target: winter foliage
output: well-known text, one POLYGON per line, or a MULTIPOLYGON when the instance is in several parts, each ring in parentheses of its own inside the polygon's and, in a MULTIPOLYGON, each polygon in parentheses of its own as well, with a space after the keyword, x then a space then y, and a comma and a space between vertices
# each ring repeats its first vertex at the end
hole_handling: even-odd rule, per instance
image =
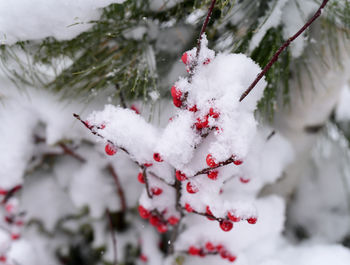
POLYGON ((350 198, 349 105, 350 42, 348 38, 350 5, 347 1, 329 1, 320 18, 300 37, 295 40, 243 101, 238 100, 283 42, 300 29, 324 1, 306 0, 232 1, 216 0, 206 32, 196 45, 198 34, 212 1, 171 0, 33 1, 14 0, 0 3, 0 39, 1 43, 0 104, 0 264, 13 265, 60 264, 109 265, 160 264, 189 265, 202 264, 273 265, 348 265, 350 261, 350 198))

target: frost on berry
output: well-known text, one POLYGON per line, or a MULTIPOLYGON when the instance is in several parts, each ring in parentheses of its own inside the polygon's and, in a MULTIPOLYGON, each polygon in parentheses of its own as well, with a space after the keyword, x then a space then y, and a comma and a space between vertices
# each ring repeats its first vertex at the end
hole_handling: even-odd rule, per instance
POLYGON ((154 153, 153 157, 155 161, 159 162, 163 162, 163 160, 160 155, 159 153, 154 153))
POLYGON ((178 170, 177 169, 175 173, 177 180, 182 181, 186 180, 187 178, 185 174, 178 170))
POLYGON ((247 222, 250 224, 255 224, 257 222, 257 218, 255 217, 251 217, 247 219, 247 222))
POLYGON ((186 189, 188 193, 193 194, 198 192, 199 191, 198 187, 194 184, 190 182, 188 182, 186 186, 186 189))
POLYGON ((218 176, 218 171, 217 170, 214 170, 210 171, 207 175, 209 179, 216 180, 218 176))
POLYGON ((209 167, 214 168, 212 167, 217 167, 218 165, 215 161, 211 154, 208 154, 206 158, 206 162, 209 167))
POLYGON ((237 217, 233 211, 229 211, 228 214, 228 218, 233 222, 238 222, 242 219, 238 216, 237 217))
POLYGON ((157 196, 163 193, 163 190, 161 188, 157 187, 153 187, 152 186, 151 191, 153 195, 157 196))

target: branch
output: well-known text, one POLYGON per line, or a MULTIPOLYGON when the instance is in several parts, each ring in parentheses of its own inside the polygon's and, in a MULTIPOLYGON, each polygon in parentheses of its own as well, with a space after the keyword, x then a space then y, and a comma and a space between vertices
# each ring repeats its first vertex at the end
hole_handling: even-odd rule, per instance
POLYGON ((194 73, 194 70, 198 63, 198 58, 200 53, 202 37, 205 32, 206 28, 208 24, 213 10, 216 2, 216 0, 212 0, 210 7, 209 7, 207 15, 205 20, 202 26, 199 37, 197 42, 197 46, 196 57, 194 62, 190 68, 190 75, 189 80, 191 80, 194 73))
POLYGON ((197 173, 193 175, 196 176, 203 174, 206 174, 215 169, 229 164, 235 161, 236 160, 232 157, 230 157, 230 158, 222 162, 219 162, 217 166, 213 167, 206 168, 202 170, 197 172, 197 173))
POLYGON ((127 209, 127 205, 125 197, 124 191, 119 180, 119 178, 114 168, 110 163, 107 167, 110 173, 113 177, 117 188, 117 190, 120 200, 122 210, 124 213, 127 209))
POLYGON ((109 221, 109 224, 111 232, 112 239, 113 245, 114 262, 114 265, 117 265, 117 246, 116 237, 114 232, 114 228, 112 219, 109 209, 107 209, 107 213, 109 221))
POLYGON ((321 14, 322 10, 325 6, 327 4, 328 0, 324 0, 319 8, 310 20, 294 35, 287 40, 277 51, 273 56, 268 63, 264 68, 258 75, 256 78, 248 88, 241 96, 239 100, 240 103, 253 89, 260 80, 272 66, 277 60, 282 51, 287 48, 290 44, 292 42, 310 26, 321 14))
POLYGON ((162 182, 171 187, 175 187, 175 186, 167 182, 163 179, 161 178, 153 172, 150 171, 149 174, 162 182))
MULTIPOLYGON (((209 214, 205 213, 198 212, 194 210, 193 210, 189 213, 193 213, 201 216, 206 216, 204 217, 210 218, 219 222, 223 221, 224 220, 223 218, 219 218, 209 214)), ((181 209, 185 210, 187 209, 183 208, 181 209)))

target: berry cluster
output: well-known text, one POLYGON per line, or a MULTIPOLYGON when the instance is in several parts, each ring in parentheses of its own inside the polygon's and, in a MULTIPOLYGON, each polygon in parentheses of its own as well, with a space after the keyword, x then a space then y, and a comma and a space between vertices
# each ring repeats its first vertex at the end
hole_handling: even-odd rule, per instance
POLYGON ((226 259, 230 261, 230 262, 234 262, 237 258, 237 257, 228 251, 222 244, 218 244, 216 245, 209 241, 202 247, 190 246, 187 251, 189 255, 195 256, 204 257, 207 255, 214 255, 218 254, 224 259, 226 259))
POLYGON ((179 221, 179 218, 175 216, 171 216, 166 219, 162 216, 166 214, 166 210, 161 213, 155 210, 151 211, 148 210, 141 205, 139 205, 138 209, 140 216, 144 219, 148 219, 149 223, 156 228, 159 233, 164 233, 168 231, 168 225, 173 226, 177 225, 179 221))
MULTIPOLYGON (((25 213, 20 211, 18 199, 13 196, 22 188, 20 184, 10 189, 4 189, 0 188, 0 194, 1 204, 3 209, 4 215, 4 219, 6 230, 9 234, 10 238, 10 241, 17 241, 20 237, 20 233, 22 228, 24 224, 24 217, 25 213)), ((6 253, 0 253, 0 264, 6 264, 8 258, 6 253)), ((9 242, 8 247, 6 250, 8 252, 12 244, 9 242)))

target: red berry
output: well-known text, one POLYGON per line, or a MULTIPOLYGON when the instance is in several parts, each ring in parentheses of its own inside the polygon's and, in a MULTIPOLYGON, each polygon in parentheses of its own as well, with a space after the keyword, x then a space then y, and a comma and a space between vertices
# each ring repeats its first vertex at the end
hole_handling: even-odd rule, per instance
POLYGON ((171 89, 171 94, 173 98, 173 99, 177 99, 180 100, 182 96, 182 92, 175 86, 172 86, 171 89))
POLYGON ((145 181, 144 176, 142 172, 141 171, 138 175, 138 181, 143 184, 145 184, 145 181))
POLYGON ((214 216, 211 211, 209 207, 210 206, 206 206, 206 214, 210 216, 208 216, 206 217, 210 220, 215 220, 214 216))
POLYGON ((158 162, 163 162, 163 160, 160 155, 159 153, 154 153, 153 156, 154 160, 158 162))
POLYGON ((158 216, 154 215, 152 215, 149 219, 150 224, 153 226, 157 227, 161 222, 160 218, 158 216))
POLYGON ((157 229, 159 233, 163 233, 167 232, 168 228, 167 225, 163 223, 159 223, 156 228, 157 228, 157 229))
POLYGON ((2 255, 0 257, 0 262, 6 262, 7 260, 6 256, 2 255))
POLYGON ((142 254, 140 256, 141 261, 146 262, 148 261, 148 259, 146 255, 142 254))
POLYGON ((185 54, 184 52, 181 58, 182 62, 186 65, 188 64, 188 55, 185 51, 185 54))
POLYGON ((182 101, 180 99, 174 98, 173 99, 173 103, 176 107, 180 108, 182 105, 182 101))
POLYGON ((156 196, 160 195, 161 193, 162 195, 163 190, 161 188, 157 187, 152 187, 151 190, 152 194, 156 196))
POLYGON ((199 191, 198 187, 197 187, 190 182, 188 182, 186 188, 187 192, 193 194, 198 192, 199 191))
POLYGON ((194 246, 190 246, 188 250, 188 253, 191 255, 199 255, 200 251, 200 249, 194 246))
POLYGON ((179 218, 175 217, 176 216, 172 216, 167 219, 169 220, 167 220, 170 225, 175 225, 179 222, 179 218))
POLYGON ((0 188, 0 195, 5 195, 9 192, 7 190, 0 188))
POLYGON ((213 168, 218 166, 218 165, 215 161, 211 154, 208 154, 206 158, 206 162, 209 167, 213 168))
POLYGON ((208 242, 205 244, 205 248, 209 251, 210 251, 210 252, 215 250, 215 246, 210 242, 208 242))
POLYGON ((257 222, 257 218, 256 217, 252 217, 248 219, 247 218, 247 222, 250 224, 255 224, 257 222))
POLYGON ((212 170, 214 171, 210 171, 207 175, 209 179, 216 180, 218 176, 218 171, 212 170))
POLYGON ((100 129, 103 129, 107 126, 105 124, 101 124, 100 127, 100 129))
POLYGON ((105 146, 105 150, 106 154, 111 156, 115 154, 117 151, 116 147, 109 143, 105 146))
POLYGON ((14 240, 16 240, 20 238, 20 235, 18 234, 11 234, 11 238, 14 240))
POLYGON ((187 178, 185 174, 178 170, 177 169, 175 173, 177 180, 182 181, 186 180, 187 178))
POLYGON ((138 210, 141 217, 141 218, 146 219, 150 217, 150 212, 141 205, 139 205, 138 210))
POLYGON ((233 227, 233 223, 230 221, 228 220, 224 220, 220 222, 220 228, 224 231, 226 232, 231 230, 233 227))
POLYGON ((228 258, 229 254, 228 251, 224 250, 220 252, 220 256, 224 259, 228 258))
POLYGON ((241 160, 235 160, 232 162, 236 165, 240 165, 244 162, 241 160))
POLYGON ((216 119, 219 118, 220 114, 220 113, 216 111, 212 108, 210 108, 209 111, 209 115, 214 118, 216 119))
POLYGON ((247 183, 250 182, 250 179, 246 178, 248 179, 246 179, 242 177, 240 177, 240 181, 243 183, 247 183))
POLYGON ((89 129, 92 129, 93 127, 94 126, 90 124, 89 121, 85 120, 87 121, 83 121, 84 125, 89 129))
POLYGON ((209 123, 208 118, 208 116, 205 116, 203 119, 197 118, 197 123, 196 121, 195 125, 197 129, 198 130, 208 127, 209 123))
POLYGON ((236 214, 235 216, 233 212, 229 211, 228 213, 228 217, 231 221, 235 222, 239 222, 240 221, 240 217, 237 217, 236 214))
POLYGON ((189 111, 193 112, 197 112, 198 110, 196 105, 192 106, 190 109, 189 107, 189 111))
POLYGON ((186 203, 185 206, 186 211, 190 213, 191 212, 193 212, 193 209, 190 204, 186 203))
POLYGON ((220 244, 216 246, 216 250, 219 252, 222 252, 220 251, 224 250, 224 246, 221 244, 220 244))
POLYGON ((133 104, 132 104, 130 108, 132 110, 137 114, 140 114, 140 112, 138 108, 133 104))
POLYGON ((233 255, 229 255, 228 258, 228 259, 230 262, 234 262, 237 258, 237 257, 233 255))
POLYGON ((211 60, 208 58, 202 63, 205 65, 209 64, 211 60))
POLYGON ((144 166, 146 167, 150 167, 154 164, 150 163, 145 163, 144 166))

